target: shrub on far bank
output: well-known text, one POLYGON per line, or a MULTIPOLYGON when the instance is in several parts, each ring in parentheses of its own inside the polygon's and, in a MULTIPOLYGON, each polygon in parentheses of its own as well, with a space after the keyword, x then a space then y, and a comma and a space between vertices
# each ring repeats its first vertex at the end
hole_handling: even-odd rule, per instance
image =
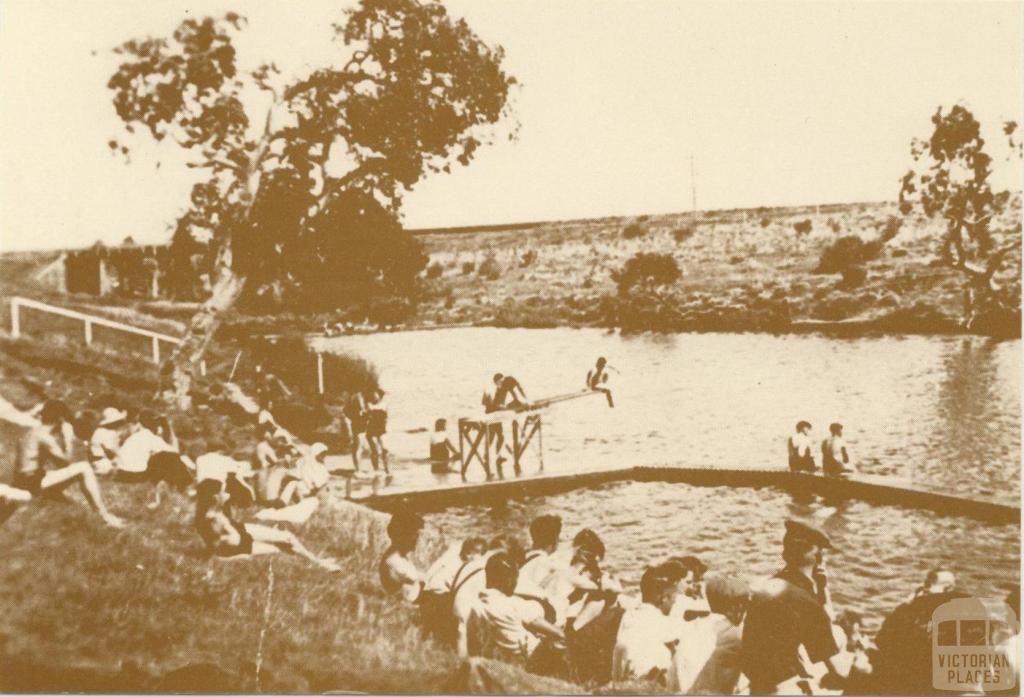
POLYGON ((628 225, 622 230, 623 239, 635 239, 646 235, 647 229, 643 226, 635 223, 628 225))
POLYGON ((617 285, 619 294, 623 295, 634 289, 652 290, 656 287, 673 284, 681 278, 682 274, 677 262, 671 255, 652 253, 638 253, 626 261, 622 269, 617 272, 613 272, 612 276, 617 285))
POLYGON ((472 273, 476 267, 475 262, 471 261, 467 261, 463 263, 461 268, 463 275, 468 275, 472 273))
POLYGON ((444 267, 438 262, 434 262, 427 267, 426 272, 426 277, 429 279, 435 279, 439 278, 443 275, 444 271, 444 267))
POLYGON ((812 229, 812 221, 809 219, 805 219, 805 220, 797 222, 793 226, 796 233, 800 235, 805 235, 810 233, 812 229))
POLYGON ((477 270, 477 275, 489 281, 494 281, 500 278, 502 270, 496 259, 493 255, 488 255, 481 263, 477 270))
POLYGON ((694 235, 697 229, 692 225, 685 225, 676 229, 671 233, 676 243, 682 243, 694 235))
POLYGON ((843 273, 844 269, 853 266, 859 266, 876 258, 881 250, 881 241, 864 242, 858 235, 846 235, 838 239, 826 247, 822 252, 815 273, 824 274, 843 273))

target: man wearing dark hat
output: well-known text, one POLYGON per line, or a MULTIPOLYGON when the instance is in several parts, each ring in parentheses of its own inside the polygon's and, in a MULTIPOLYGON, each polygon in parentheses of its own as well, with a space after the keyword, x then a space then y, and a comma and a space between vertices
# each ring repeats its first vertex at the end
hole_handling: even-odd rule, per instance
POLYGON ((742 642, 742 667, 749 680, 751 694, 776 694, 782 684, 795 679, 798 688, 811 695, 809 664, 824 662, 829 672, 840 679, 844 677, 835 666, 832 660, 839 650, 833 635, 830 616, 826 610, 828 598, 823 567, 823 552, 832 545, 826 534, 813 525, 798 520, 786 520, 782 555, 786 566, 755 593, 745 621, 742 642))

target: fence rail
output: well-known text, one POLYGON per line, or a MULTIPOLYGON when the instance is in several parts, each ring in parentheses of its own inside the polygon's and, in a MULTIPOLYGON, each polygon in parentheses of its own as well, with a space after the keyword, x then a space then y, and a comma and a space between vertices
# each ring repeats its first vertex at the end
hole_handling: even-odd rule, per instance
MULTIPOLYGON (((28 308, 39 311, 81 321, 84 327, 83 339, 86 346, 91 345, 93 341, 93 326, 100 326, 151 339, 151 349, 150 356, 155 364, 159 364, 161 359, 161 342, 176 346, 182 343, 181 338, 144 329, 98 316, 44 303, 23 297, 12 297, 10 301, 11 311, 11 335, 15 338, 21 338, 21 308, 28 308)), ((200 361, 200 373, 206 375, 205 361, 200 361)))

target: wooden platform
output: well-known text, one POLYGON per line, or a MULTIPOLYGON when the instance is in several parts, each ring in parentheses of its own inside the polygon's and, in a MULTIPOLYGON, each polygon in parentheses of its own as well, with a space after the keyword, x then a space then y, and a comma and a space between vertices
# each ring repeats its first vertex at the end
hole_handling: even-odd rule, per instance
POLYGON ((683 483, 696 486, 773 487, 795 494, 817 494, 828 500, 858 499, 874 504, 930 510, 945 516, 963 516, 1001 524, 1020 524, 1020 505, 983 498, 966 498, 919 486, 894 477, 859 474, 846 477, 826 477, 821 475, 797 473, 775 468, 694 468, 672 467, 625 467, 566 473, 538 474, 479 483, 445 482, 409 487, 394 485, 381 489, 356 493, 353 498, 381 510, 392 511, 406 506, 421 510, 437 510, 453 506, 490 504, 517 497, 552 495, 618 481, 655 481, 683 483))

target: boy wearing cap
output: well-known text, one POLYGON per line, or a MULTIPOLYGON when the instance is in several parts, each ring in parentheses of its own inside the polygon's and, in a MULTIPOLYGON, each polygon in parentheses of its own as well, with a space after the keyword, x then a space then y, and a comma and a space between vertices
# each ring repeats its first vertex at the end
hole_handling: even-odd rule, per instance
POLYGON ((845 678, 833 661, 839 650, 833 634, 831 619, 827 610, 828 596, 823 565, 823 552, 832 545, 826 534, 816 527, 800 521, 786 520, 782 554, 785 565, 781 571, 762 585, 754 596, 744 626, 742 641, 742 665, 750 683, 751 694, 775 694, 778 690, 784 693, 792 687, 810 694, 810 664, 824 662, 829 673, 841 679, 845 678))

